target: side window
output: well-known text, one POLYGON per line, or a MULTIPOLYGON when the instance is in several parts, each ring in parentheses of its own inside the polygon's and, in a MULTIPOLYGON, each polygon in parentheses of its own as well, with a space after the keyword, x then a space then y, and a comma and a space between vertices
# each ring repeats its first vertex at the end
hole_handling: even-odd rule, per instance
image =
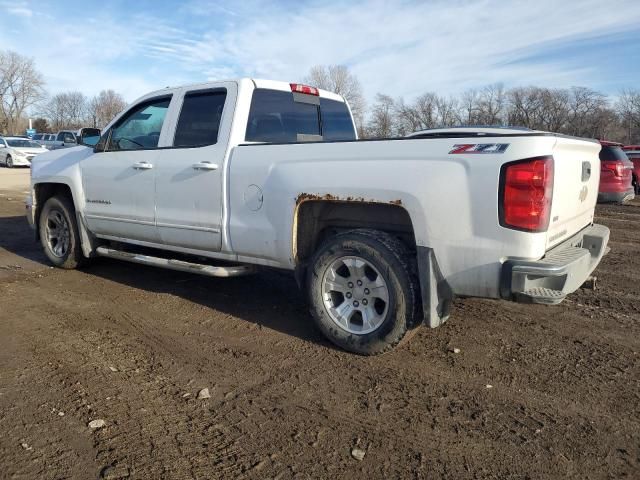
POLYGON ((111 151, 145 149, 153 149, 158 147, 159 138, 163 123, 167 113, 171 97, 165 97, 153 99, 137 105, 128 112, 110 129, 108 143, 106 150, 111 151))
POLYGON ((320 98, 320 106, 322 118, 322 130, 323 140, 327 141, 338 140, 356 140, 353 122, 346 103, 324 98, 320 98))
POLYGON ((74 136, 71 132, 65 132, 63 135, 63 141, 66 143, 76 143, 76 140, 74 136))
POLYGON ((185 96, 176 129, 173 147, 196 147, 217 144, 219 127, 221 122, 226 95, 226 90, 208 90, 210 91, 189 92, 185 96))
POLYGON ((64 137, 65 133, 63 132, 59 132, 57 136, 56 141, 64 141, 64 137))
POLYGON ((278 143, 299 141, 298 135, 313 135, 317 136, 321 134, 320 129, 319 110, 317 105, 295 102, 291 92, 262 89, 256 89, 253 94, 246 133, 246 141, 278 143))

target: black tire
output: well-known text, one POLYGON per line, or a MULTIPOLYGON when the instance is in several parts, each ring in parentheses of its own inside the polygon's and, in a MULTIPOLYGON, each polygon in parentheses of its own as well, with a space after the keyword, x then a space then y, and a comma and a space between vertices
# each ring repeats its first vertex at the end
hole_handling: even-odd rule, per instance
POLYGON ((335 235, 321 245, 314 256, 307 274, 307 284, 312 315, 318 328, 331 342, 348 351, 364 355, 375 355, 389 351, 412 336, 420 322, 420 292, 415 259, 400 240, 384 232, 366 229, 358 229, 335 235), (388 305, 382 321, 376 329, 368 333, 356 334, 341 326, 332 319, 323 300, 323 279, 326 271, 341 258, 350 256, 362 258, 379 272, 386 284, 388 291, 388 305))
POLYGON ((46 255, 52 264, 57 267, 65 269, 74 269, 84 265, 87 261, 82 252, 80 239, 73 202, 67 196, 55 196, 48 199, 45 203, 39 218, 39 230, 40 240, 46 255), (53 250, 48 237, 48 225, 50 214, 54 215, 58 214, 67 222, 68 230, 68 245, 65 252, 61 255, 57 255, 53 250))
POLYGON ((5 166, 8 168, 12 168, 14 167, 12 157, 9 155, 8 155, 5 160, 5 166))

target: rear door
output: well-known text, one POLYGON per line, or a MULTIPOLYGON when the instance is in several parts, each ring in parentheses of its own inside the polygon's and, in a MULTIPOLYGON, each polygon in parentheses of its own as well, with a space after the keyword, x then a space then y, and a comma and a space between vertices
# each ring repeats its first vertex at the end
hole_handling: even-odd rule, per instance
POLYGON ((554 179, 553 196, 550 223, 547 236, 547 248, 551 248, 579 231, 586 226, 592 223, 597 200, 600 176, 600 165, 599 154, 601 146, 597 141, 590 142, 586 140, 567 137, 558 137, 553 151, 554 163, 554 179))
POLYGON ((222 82, 203 89, 182 89, 179 94, 179 113, 173 121, 171 147, 159 152, 156 176, 156 223, 161 243, 197 250, 220 251, 222 235, 223 183, 224 162, 227 152, 237 94, 237 84, 233 82, 222 82))

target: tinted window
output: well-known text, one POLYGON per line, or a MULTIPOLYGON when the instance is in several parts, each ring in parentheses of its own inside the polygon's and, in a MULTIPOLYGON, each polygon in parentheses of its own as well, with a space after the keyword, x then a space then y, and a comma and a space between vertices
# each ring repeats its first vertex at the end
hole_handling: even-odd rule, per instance
POLYGON ((356 137, 352 120, 348 109, 346 103, 323 98, 321 98, 320 102, 322 121, 322 130, 323 140, 327 141, 336 140, 355 140, 356 137))
POLYGON ((246 141, 269 142, 274 143, 298 141, 298 134, 311 135, 320 135, 320 125, 317 105, 295 102, 291 92, 262 89, 256 89, 253 94, 247 127, 246 141))
POLYGON ((602 146, 599 157, 601 161, 623 161, 628 160, 627 156, 621 148, 616 146, 602 146))
POLYGON ((185 97, 178 121, 174 141, 174 147, 192 147, 210 145, 217 143, 219 126, 220 126, 227 91, 221 90, 220 91, 198 92, 188 93, 185 97))
POLYGON ((170 97, 163 97, 163 98, 151 100, 138 105, 128 112, 114 125, 110 131, 110 139, 107 151, 122 150, 149 149, 157 148, 162 127, 170 102, 170 97))
POLYGON ((41 140, 43 136, 42 134, 36 134, 34 135, 33 135, 32 139, 35 140, 41 140))

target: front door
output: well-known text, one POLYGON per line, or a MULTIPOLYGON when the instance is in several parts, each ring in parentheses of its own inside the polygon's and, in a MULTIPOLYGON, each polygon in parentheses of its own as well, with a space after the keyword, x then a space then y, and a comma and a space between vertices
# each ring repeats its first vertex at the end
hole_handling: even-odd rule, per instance
POLYGON ((171 147, 158 153, 156 176, 156 223, 162 244, 198 250, 217 251, 221 250, 223 164, 228 146, 234 107, 237 95, 237 83, 225 82, 205 89, 185 89, 180 92, 182 103, 175 125, 171 147))
POLYGON ((171 100, 171 95, 164 95, 140 103, 133 107, 106 132, 96 147, 96 152, 81 162, 82 180, 86 200, 85 211, 86 222, 93 233, 113 237, 151 242, 158 242, 159 238, 155 224, 155 181, 163 128, 171 100))

